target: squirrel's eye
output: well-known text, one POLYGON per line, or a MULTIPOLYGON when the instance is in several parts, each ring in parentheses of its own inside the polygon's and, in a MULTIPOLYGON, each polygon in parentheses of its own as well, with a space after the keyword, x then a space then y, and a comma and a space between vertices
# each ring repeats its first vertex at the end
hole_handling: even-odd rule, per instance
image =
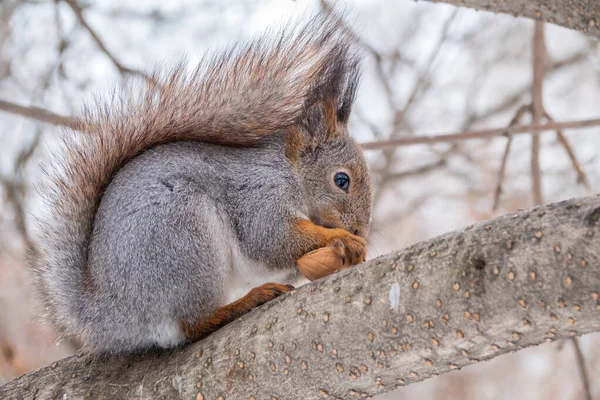
POLYGON ((334 178, 334 182, 336 186, 343 190, 347 192, 349 188, 350 183, 350 179, 348 175, 347 174, 342 172, 339 172, 335 174, 334 178))

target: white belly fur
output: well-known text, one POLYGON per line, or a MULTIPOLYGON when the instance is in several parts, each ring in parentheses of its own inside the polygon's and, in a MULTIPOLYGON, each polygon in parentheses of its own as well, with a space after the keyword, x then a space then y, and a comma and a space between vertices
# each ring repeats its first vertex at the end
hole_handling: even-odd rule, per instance
POLYGON ((233 246, 230 267, 229 276, 225 285, 225 293, 222 305, 226 305, 231 303, 247 294, 250 290, 265 283, 271 282, 285 284, 296 284, 299 282, 290 281, 290 276, 295 264, 289 267, 276 270, 267 268, 263 263, 252 260, 245 256, 237 246, 233 246))

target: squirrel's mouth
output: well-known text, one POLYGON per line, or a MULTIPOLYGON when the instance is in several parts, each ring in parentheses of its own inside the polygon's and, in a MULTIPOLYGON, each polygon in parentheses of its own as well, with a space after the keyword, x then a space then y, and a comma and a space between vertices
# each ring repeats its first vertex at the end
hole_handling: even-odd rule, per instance
POLYGON ((335 228, 343 229, 354 235, 366 238, 368 234, 369 230, 369 226, 367 224, 366 228, 359 225, 354 225, 351 229, 343 224, 337 212, 330 212, 332 213, 317 214, 311 213, 308 218, 316 225, 329 229, 337 229, 335 228))
POLYGON ((316 225, 321 226, 328 229, 333 229, 338 228, 345 229, 338 216, 333 214, 326 215, 319 215, 311 214, 309 217, 311 221, 316 225))

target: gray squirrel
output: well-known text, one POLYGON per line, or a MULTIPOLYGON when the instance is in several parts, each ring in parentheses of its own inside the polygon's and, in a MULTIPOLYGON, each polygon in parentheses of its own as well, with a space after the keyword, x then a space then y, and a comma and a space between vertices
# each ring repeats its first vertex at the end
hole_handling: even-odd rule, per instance
POLYGON ((206 57, 192 73, 180 67, 165 75, 155 74, 144 89, 117 96, 110 102, 86 108, 80 132, 64 132, 62 157, 51 159, 41 188, 48 213, 36 216, 36 251, 30 263, 48 317, 63 335, 77 338, 84 354, 118 354, 142 352, 154 347, 167 348, 202 338, 256 307, 292 289, 300 275, 295 261, 317 248, 332 247, 346 267, 364 261, 371 218, 372 188, 369 171, 360 148, 349 135, 347 125, 359 78, 359 63, 350 41, 334 18, 317 17, 295 29, 284 29, 206 57))

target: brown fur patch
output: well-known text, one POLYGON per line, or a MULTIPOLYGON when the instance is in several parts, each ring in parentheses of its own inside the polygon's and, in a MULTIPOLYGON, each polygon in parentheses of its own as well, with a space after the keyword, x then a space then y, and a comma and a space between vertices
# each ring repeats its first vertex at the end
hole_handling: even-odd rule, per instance
POLYGON ((246 295, 240 299, 230 304, 216 310, 209 316, 193 323, 188 323, 184 321, 180 321, 180 328, 185 337, 190 341, 195 341, 200 340, 255 308, 295 288, 291 287, 293 286, 274 283, 267 283, 259 287, 254 288, 246 295))
POLYGON ((296 127, 292 127, 285 132, 285 155, 290 161, 293 165, 297 163, 303 148, 304 144, 303 135, 301 131, 296 127))
POLYGON ((337 112, 338 108, 337 101, 334 97, 330 97, 323 100, 321 104, 323 112, 326 134, 328 138, 335 137, 339 134, 338 128, 339 120, 338 122, 337 112))
POLYGON ((92 293, 96 290, 95 285, 91 270, 88 265, 86 266, 83 273, 83 283, 84 291, 87 293, 92 293))

